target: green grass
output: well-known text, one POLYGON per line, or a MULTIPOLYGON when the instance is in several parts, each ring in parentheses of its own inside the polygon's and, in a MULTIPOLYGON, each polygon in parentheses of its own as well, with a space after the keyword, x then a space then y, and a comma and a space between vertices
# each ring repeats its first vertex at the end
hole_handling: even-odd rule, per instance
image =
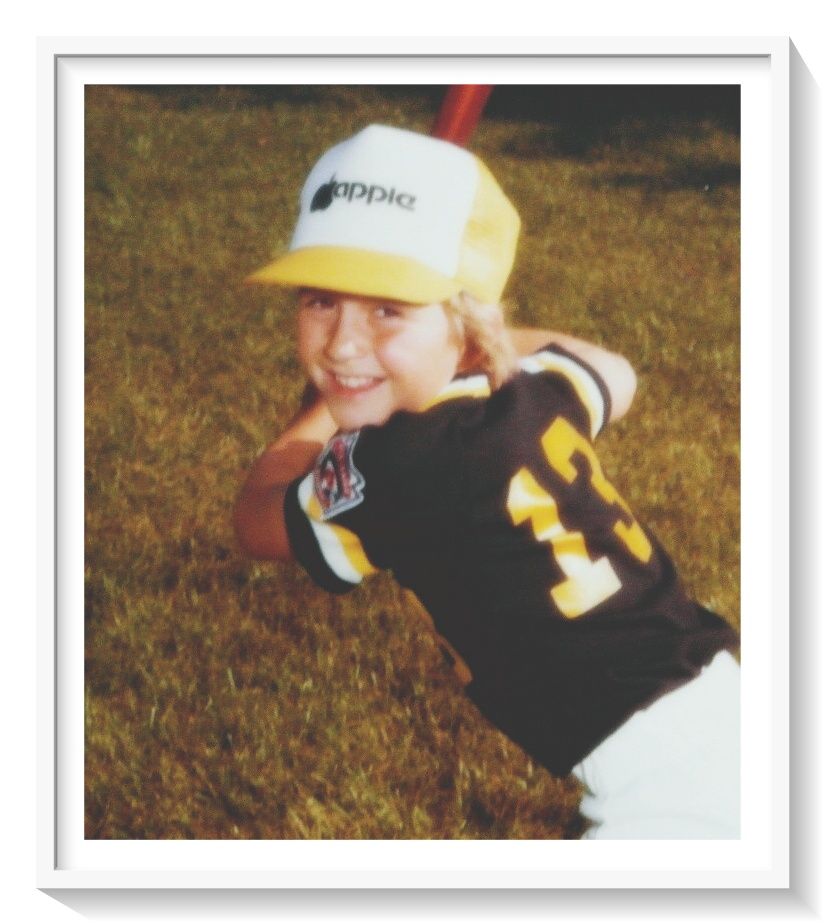
MULTIPOLYGON (((295 410, 303 384, 292 352, 290 300, 278 291, 246 287, 242 278, 289 241, 298 189, 320 151, 368 122, 382 121, 426 131, 433 119, 432 95, 385 93, 377 88, 295 89, 270 98, 242 88, 183 88, 163 94, 125 87, 92 87, 87 90, 86 295, 86 837, 99 838, 559 838, 581 834, 576 783, 553 778, 485 722, 465 699, 427 631, 389 577, 374 578, 345 599, 327 596, 294 566, 250 564, 236 550, 229 515, 242 473, 295 410)), ((697 599, 739 622, 739 138, 715 121, 623 121, 588 134, 578 146, 550 125, 499 118, 483 120, 472 142, 519 207, 525 227, 510 292, 515 322, 556 327, 610 346, 631 358, 641 381, 635 405, 600 441, 604 467, 634 510, 664 541, 697 599)))

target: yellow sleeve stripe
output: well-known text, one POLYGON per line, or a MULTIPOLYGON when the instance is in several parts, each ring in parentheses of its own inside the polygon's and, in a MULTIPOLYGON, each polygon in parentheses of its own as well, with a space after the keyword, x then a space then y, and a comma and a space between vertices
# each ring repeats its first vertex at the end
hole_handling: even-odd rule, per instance
POLYGON ((520 359, 520 368, 529 373, 538 373, 547 371, 560 373, 571 383, 578 397, 588 412, 590 423, 590 435, 592 440, 604 426, 605 403, 601 390, 589 373, 573 359, 550 351, 544 351, 520 359))
POLYGON ((489 397, 491 393, 489 381, 485 375, 475 375, 467 378, 457 379, 451 382, 426 406, 425 410, 449 400, 462 397, 473 397, 482 398, 489 397))
POLYGON ((313 476, 311 472, 300 484, 298 491, 298 500, 310 523, 325 561, 330 568, 340 579, 353 584, 361 583, 362 578, 377 571, 368 559, 358 536, 346 528, 321 520, 321 507, 314 490, 313 476))

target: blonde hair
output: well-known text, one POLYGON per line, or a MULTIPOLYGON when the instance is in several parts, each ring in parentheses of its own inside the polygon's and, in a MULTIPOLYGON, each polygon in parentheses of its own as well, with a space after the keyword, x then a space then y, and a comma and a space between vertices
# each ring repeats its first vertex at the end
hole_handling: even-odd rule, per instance
POLYGON ((445 302, 445 306, 453 315, 463 331, 466 347, 464 366, 484 373, 489 377, 491 389, 496 390, 516 373, 518 356, 507 332, 505 321, 505 307, 501 304, 483 302, 466 292, 462 291, 445 302))

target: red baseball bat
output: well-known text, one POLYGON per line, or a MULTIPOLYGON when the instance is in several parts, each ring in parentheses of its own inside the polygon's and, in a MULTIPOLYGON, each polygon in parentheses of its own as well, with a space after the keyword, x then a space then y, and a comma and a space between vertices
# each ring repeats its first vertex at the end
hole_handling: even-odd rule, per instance
POLYGON ((452 85, 446 94, 430 134, 435 137, 450 141, 463 147, 468 142, 477 124, 482 111, 493 88, 491 85, 452 85))

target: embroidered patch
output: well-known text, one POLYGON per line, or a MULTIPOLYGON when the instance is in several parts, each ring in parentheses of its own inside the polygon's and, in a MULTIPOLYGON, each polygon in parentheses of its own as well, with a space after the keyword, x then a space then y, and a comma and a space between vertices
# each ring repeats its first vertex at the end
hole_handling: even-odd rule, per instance
POLYGON ((354 464, 352 453, 360 432, 337 434, 327 445, 314 470, 314 487, 316 496, 322 508, 321 517, 325 521, 360 504, 364 498, 365 480, 354 464))

